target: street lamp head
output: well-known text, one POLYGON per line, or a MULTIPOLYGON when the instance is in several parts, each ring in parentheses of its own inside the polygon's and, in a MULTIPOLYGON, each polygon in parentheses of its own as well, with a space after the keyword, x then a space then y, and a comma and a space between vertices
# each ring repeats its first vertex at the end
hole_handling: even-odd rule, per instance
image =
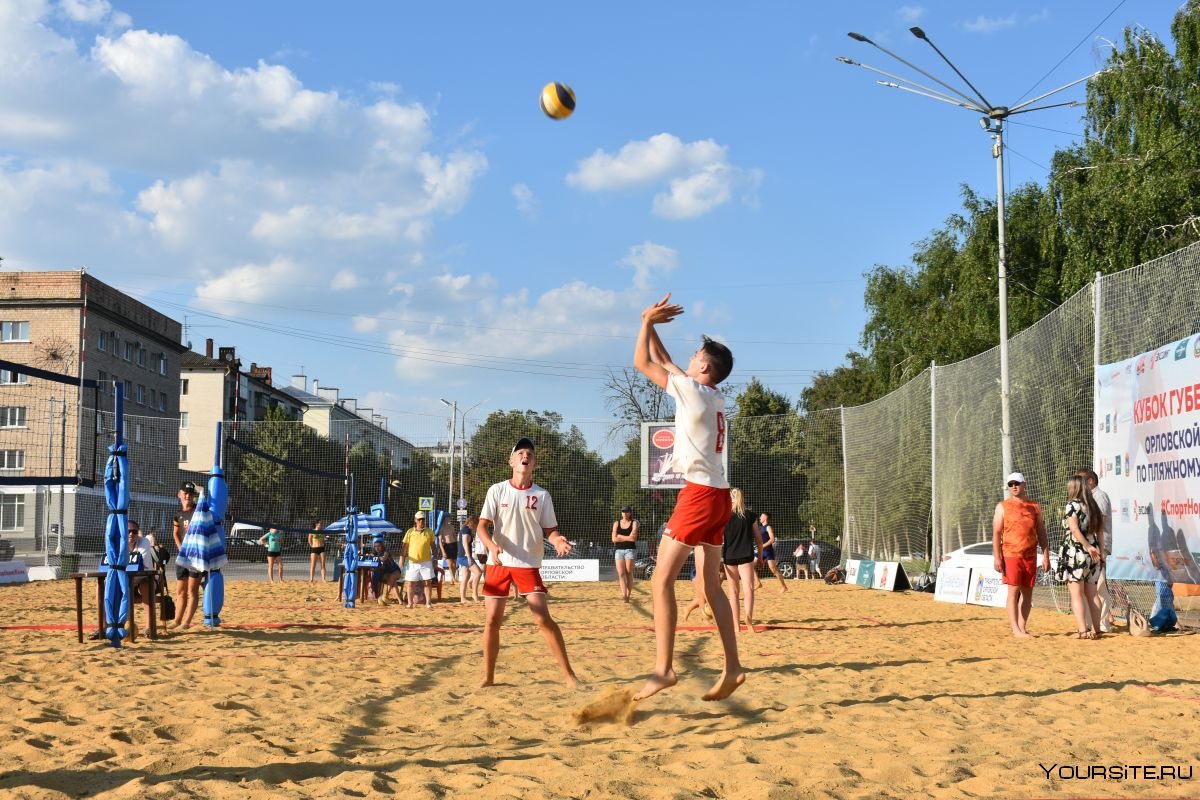
POLYGON ((446 399, 439 398, 439 402, 447 406, 452 406, 451 402, 446 400, 446 399))
POLYGON ((848 36, 856 41, 862 42, 869 43, 873 44, 870 39, 863 35, 855 32, 848 32, 848 36))
POLYGON ((834 59, 839 62, 850 65, 857 65, 859 63, 845 57, 839 56, 834 59))
POLYGON ((919 39, 923 40, 927 39, 925 32, 919 27, 914 26, 909 29, 912 34, 919 39))

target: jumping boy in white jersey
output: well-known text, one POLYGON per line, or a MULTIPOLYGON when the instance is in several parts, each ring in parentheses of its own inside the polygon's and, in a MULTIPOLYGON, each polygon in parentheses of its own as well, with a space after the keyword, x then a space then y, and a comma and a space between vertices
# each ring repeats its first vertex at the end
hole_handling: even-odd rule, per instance
POLYGON ((500 630, 510 586, 515 585, 532 613, 569 686, 576 689, 579 683, 570 665, 560 628, 550 616, 546 590, 539 573, 543 550, 543 536, 547 537, 560 557, 569 555, 573 546, 558 531, 558 524, 549 492, 531 481, 536 464, 533 441, 523 436, 513 447, 509 460, 513 479, 492 485, 488 491, 480 513, 477 534, 491 555, 485 571, 482 593, 485 599, 486 617, 483 641, 484 671, 483 687, 493 685, 500 638, 500 630))
POLYGON ((642 700, 677 683, 673 660, 677 615, 674 581, 689 554, 695 549, 697 576, 716 623, 724 653, 724 670, 715 685, 703 696, 703 700, 718 700, 730 696, 745 680, 745 672, 739 660, 733 611, 720 585, 721 555, 724 529, 731 514, 729 484, 723 470, 722 455, 726 443, 725 400, 716 388, 732 371, 733 356, 727 347, 706 337, 684 371, 672 362, 653 326, 669 322, 684 312, 681 305, 669 304, 670 294, 644 311, 634 354, 634 366, 676 401, 674 470, 684 474, 685 484, 660 541, 653 583, 653 606, 656 640, 656 668, 635 699, 642 700))

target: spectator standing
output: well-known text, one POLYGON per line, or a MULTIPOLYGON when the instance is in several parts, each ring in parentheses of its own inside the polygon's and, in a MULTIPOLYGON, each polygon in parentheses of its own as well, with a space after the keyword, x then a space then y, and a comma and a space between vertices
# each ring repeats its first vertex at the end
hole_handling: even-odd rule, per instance
POLYGON ((1037 570, 1037 549, 1042 548, 1044 569, 1049 569, 1048 542, 1040 506, 1026 496, 1026 480, 1021 472, 1012 472, 1006 482, 1008 496, 996 506, 993 517, 993 546, 994 568, 1001 573, 1004 584, 1008 586, 1006 608, 1013 636, 1019 638, 1030 638, 1027 628, 1037 570))
POLYGON ((744 619, 749 632, 754 633, 753 622, 756 568, 762 565, 761 557, 756 557, 756 551, 761 552, 763 543, 760 524, 747 514, 742 492, 736 488, 730 488, 732 513, 724 531, 722 558, 727 579, 730 604, 735 615, 739 614, 740 595, 744 600, 744 619))
POLYGON ((1085 467, 1077 472, 1077 477, 1084 479, 1099 512, 1103 517, 1103 524, 1097 527, 1098 548, 1105 557, 1100 564, 1097 586, 1097 593, 1100 603, 1100 632, 1105 633, 1112 632, 1112 615, 1113 599, 1107 583, 1107 557, 1111 555, 1112 537, 1112 522, 1111 501, 1107 493, 1098 487, 1099 480, 1095 471, 1085 467))
POLYGON ((432 587, 428 586, 435 578, 432 561, 435 542, 433 532, 426 527, 426 513, 419 510, 414 517, 414 526, 407 531, 403 539, 405 568, 405 580, 408 585, 408 605, 413 608, 419 597, 424 597, 426 608, 432 608, 432 587))
MULTIPOLYGON (((176 616, 168 625, 172 628, 176 627, 189 628, 198 606, 200 585, 205 573, 180 567, 177 562, 176 569, 178 602, 176 606, 176 616)), ((198 493, 193 481, 184 481, 177 494, 182 510, 172 518, 172 534, 177 555, 181 548, 183 539, 190 524, 196 505, 198 493)))
MULTIPOLYGON (((817 542, 815 538, 810 538, 810 542, 808 548, 808 559, 810 564, 812 576, 816 579, 822 579, 823 575, 820 566, 821 547, 817 542)), ((815 534, 815 526, 810 528, 810 533, 815 534)))
POLYGON ((1104 557, 1098 546, 1103 524, 1103 519, 1082 478, 1072 476, 1067 483, 1068 501, 1064 509, 1062 518, 1063 538, 1060 546, 1055 575, 1057 580, 1067 582, 1077 629, 1077 639, 1097 639, 1100 634, 1100 603, 1096 588, 1100 570, 1104 557))
POLYGON ((326 581, 326 535, 323 531, 323 524, 322 520, 316 520, 313 529, 308 535, 308 543, 310 554, 310 582, 314 582, 316 569, 319 561, 321 578, 322 582, 326 581))
POLYGON ((781 586, 780 593, 787 592, 787 585, 778 568, 776 554, 774 548, 776 540, 775 530, 770 522, 770 514, 766 512, 759 513, 758 526, 761 533, 762 543, 760 551, 760 558, 779 581, 781 586))
POLYGON ((284 579, 283 574, 282 546, 284 533, 272 525, 263 536, 259 538, 258 542, 265 545, 267 550, 267 565, 269 581, 274 583, 275 567, 278 566, 279 581, 282 583, 284 579))
POLYGON ((632 506, 626 505, 620 509, 620 518, 613 523, 611 535, 616 573, 619 581, 623 601, 629 603, 634 577, 633 571, 636 555, 636 544, 640 522, 634 518, 634 510, 632 506))
POLYGON ((479 579, 482 574, 482 567, 475 559, 475 545, 476 539, 475 528, 478 522, 476 516, 468 516, 459 532, 458 553, 457 563, 460 578, 459 585, 460 602, 467 602, 466 595, 469 588, 475 603, 479 601, 478 591, 479 579))
MULTIPOLYGON (((449 572, 449 579, 453 582, 457 581, 459 547, 458 543, 459 533, 449 515, 447 515, 438 533, 438 546, 440 553, 441 567, 449 572)), ((441 596, 441 591, 439 587, 439 599, 441 596)))

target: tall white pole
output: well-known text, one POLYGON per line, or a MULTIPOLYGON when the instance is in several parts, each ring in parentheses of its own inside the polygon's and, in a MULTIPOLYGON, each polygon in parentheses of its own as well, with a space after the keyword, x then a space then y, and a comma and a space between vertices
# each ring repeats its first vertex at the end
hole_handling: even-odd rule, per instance
POLYGON ((931 523, 931 541, 928 554, 929 560, 929 566, 925 572, 936 572, 937 566, 940 562, 940 519, 938 513, 937 490, 938 479, 937 466, 937 415, 936 392, 936 362, 931 360, 930 369, 930 397, 931 481, 931 505, 930 509, 931 523))
POLYGON ((999 257, 998 272, 999 338, 1001 413, 1002 480, 1013 471, 1010 418, 1010 388, 1008 344, 1007 281, 1005 231, 1005 205, 1003 135, 1003 120, 997 120, 994 135, 993 153, 997 166, 997 188, 998 242, 999 257))
POLYGON ((453 490, 454 482, 454 455, 456 442, 457 424, 457 402, 455 399, 452 404, 451 437, 450 447, 448 505, 448 513, 453 516, 453 511, 452 507, 455 499, 453 490))

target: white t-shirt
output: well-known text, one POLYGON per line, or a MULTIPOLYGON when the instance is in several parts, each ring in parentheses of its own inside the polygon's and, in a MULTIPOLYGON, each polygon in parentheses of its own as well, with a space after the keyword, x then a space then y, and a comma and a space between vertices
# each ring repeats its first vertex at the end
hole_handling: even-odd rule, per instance
POLYGON ((492 538, 502 550, 499 559, 501 566, 524 568, 540 568, 542 561, 544 532, 558 527, 552 500, 548 491, 534 483, 525 489, 518 488, 509 480, 490 486, 480 513, 480 520, 493 522, 492 538))
POLYGON ((726 442, 725 398, 717 389, 702 385, 685 375, 668 373, 666 392, 676 401, 675 438, 672 464, 675 471, 683 474, 688 482, 720 489, 730 488, 723 468, 722 457, 726 442))
POLYGON ((147 570, 151 570, 155 569, 156 560, 154 555, 154 551, 149 539, 144 535, 139 535, 134 544, 130 549, 130 553, 137 552, 141 553, 142 559, 143 569, 147 570))

